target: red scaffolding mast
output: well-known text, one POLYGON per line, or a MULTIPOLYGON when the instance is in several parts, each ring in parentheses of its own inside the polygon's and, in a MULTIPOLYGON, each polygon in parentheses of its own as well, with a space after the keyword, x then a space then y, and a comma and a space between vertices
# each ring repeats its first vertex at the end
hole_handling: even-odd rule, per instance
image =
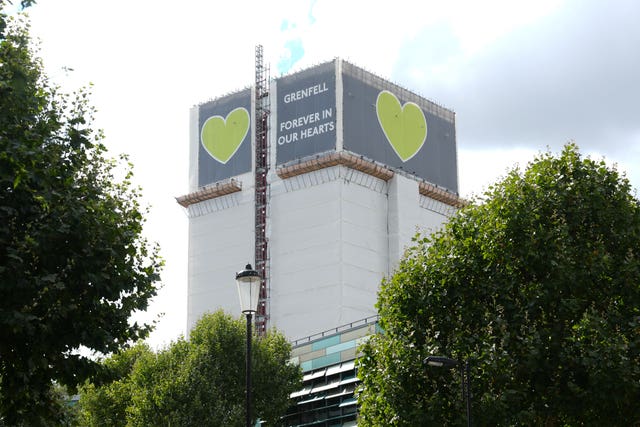
POLYGON ((256 320, 256 330, 261 336, 266 333, 269 316, 269 273, 268 242, 266 234, 266 228, 268 204, 268 186, 267 175, 269 168, 268 121, 269 115, 269 69, 264 67, 263 56, 263 49, 262 45, 257 45, 255 51, 255 192, 255 268, 260 274, 261 279, 260 296, 256 320))

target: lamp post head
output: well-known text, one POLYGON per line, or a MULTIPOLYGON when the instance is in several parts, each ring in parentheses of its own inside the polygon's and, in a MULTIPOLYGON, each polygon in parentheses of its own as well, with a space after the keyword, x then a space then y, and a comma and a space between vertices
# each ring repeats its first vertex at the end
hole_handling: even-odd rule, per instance
POLYGON ((459 362, 457 360, 442 356, 429 356, 424 359, 424 363, 430 366, 452 368, 458 365, 459 362))
POLYGON ((260 289, 261 278, 259 273, 252 268, 251 264, 247 264, 244 270, 242 270, 236 273, 236 281, 240 303, 242 313, 252 313, 257 311, 260 289))

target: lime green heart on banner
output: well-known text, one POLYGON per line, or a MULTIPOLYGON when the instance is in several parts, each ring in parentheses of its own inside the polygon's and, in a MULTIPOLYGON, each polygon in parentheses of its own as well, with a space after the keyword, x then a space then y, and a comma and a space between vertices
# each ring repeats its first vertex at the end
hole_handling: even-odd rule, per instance
POLYGON ((247 134, 249 130, 250 117, 248 111, 244 108, 236 108, 229 113, 224 119, 222 116, 212 116, 207 119, 204 124, 201 131, 201 141, 203 146, 210 155, 220 163, 225 164, 236 153, 247 134))
POLYGON ((401 106, 399 101, 395 95, 388 91, 384 90, 379 93, 376 103, 376 110, 379 123, 385 135, 391 146, 402 161, 405 162, 414 157, 424 144, 427 136, 427 123, 422 109, 416 103, 408 102, 401 106))

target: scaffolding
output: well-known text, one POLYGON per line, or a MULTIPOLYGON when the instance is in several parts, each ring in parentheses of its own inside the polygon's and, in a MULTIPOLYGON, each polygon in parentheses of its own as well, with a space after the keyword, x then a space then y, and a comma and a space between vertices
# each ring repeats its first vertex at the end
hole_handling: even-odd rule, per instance
POLYGON ((269 117, 269 69, 264 66, 262 45, 257 45, 255 51, 255 180, 255 267, 261 278, 260 295, 256 320, 256 330, 259 335, 265 335, 267 328, 267 323, 269 319, 269 267, 268 244, 266 232, 268 208, 268 186, 267 175, 269 167, 268 121, 269 117))

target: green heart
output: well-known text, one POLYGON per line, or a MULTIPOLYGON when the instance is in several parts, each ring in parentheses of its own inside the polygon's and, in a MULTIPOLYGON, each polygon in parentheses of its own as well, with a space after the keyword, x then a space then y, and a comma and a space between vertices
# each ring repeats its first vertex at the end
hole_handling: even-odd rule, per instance
POLYGON ((212 116, 207 119, 204 124, 201 131, 201 140, 204 147, 209 154, 216 160, 224 164, 235 154, 248 133, 250 120, 248 111, 244 108, 237 108, 233 110, 224 118, 220 116, 212 116))
POLYGON ((376 107, 377 116, 380 124, 385 135, 393 149, 403 162, 405 162, 412 158, 423 146, 427 136, 427 123, 423 112, 417 104, 408 102, 401 106, 399 101, 394 94, 385 90, 380 92, 377 98, 376 107))

